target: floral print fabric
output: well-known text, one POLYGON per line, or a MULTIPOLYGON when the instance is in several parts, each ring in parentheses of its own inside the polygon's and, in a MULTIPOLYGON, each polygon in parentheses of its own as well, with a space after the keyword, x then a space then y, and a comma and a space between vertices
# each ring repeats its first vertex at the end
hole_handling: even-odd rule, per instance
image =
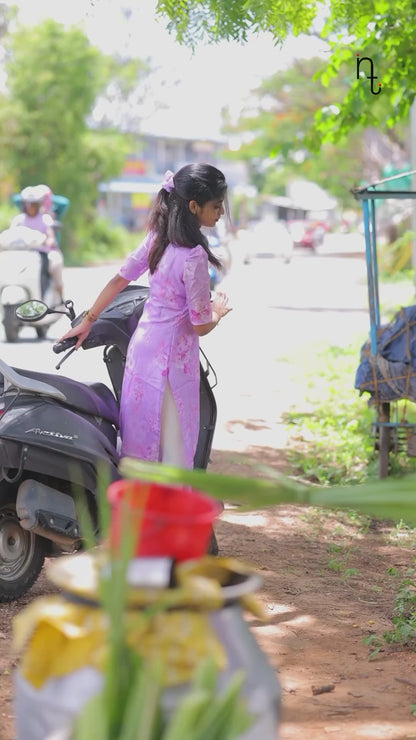
MULTIPOLYGON (((207 252, 199 245, 190 249, 169 243, 153 275, 149 275, 150 293, 137 328, 130 342, 127 354, 120 409, 120 426, 122 442, 121 455, 152 461, 160 461, 161 413, 163 395, 168 377, 178 411, 185 449, 186 467, 192 469, 199 431, 199 338, 192 326, 208 323, 212 320, 210 297, 207 252)), ((148 269, 148 258, 153 236, 149 234, 142 244, 129 256, 118 273, 127 280, 135 280, 148 269)))

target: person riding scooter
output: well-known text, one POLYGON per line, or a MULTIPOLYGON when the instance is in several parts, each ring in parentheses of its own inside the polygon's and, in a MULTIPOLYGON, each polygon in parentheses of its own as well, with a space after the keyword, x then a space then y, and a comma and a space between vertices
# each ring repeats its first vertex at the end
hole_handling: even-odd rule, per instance
POLYGON ((31 186, 24 188, 21 192, 21 201, 23 212, 13 218, 10 228, 21 226, 36 230, 46 235, 46 240, 39 248, 40 252, 45 254, 46 260, 45 270, 51 277, 61 301, 64 302, 63 291, 63 282, 62 278, 63 258, 62 253, 58 246, 53 227, 53 219, 50 214, 44 212, 45 186, 41 185, 39 186, 31 186))

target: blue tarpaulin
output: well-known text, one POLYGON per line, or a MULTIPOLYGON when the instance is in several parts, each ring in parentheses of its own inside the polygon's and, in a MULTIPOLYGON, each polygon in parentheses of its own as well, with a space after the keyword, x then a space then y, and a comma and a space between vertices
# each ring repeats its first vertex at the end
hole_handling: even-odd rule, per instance
POLYGON ((392 321, 378 330, 377 343, 377 354, 372 354, 369 340, 364 344, 361 350, 361 361, 356 373, 355 386, 361 393, 368 392, 371 396, 371 401, 378 402, 384 402, 402 399, 408 399, 416 402, 416 305, 400 309, 392 321))

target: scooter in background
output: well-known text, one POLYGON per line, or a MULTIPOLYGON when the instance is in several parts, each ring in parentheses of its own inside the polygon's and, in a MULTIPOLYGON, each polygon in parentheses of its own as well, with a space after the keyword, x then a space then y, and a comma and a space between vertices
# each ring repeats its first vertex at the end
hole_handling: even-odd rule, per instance
MULTIPOLYGON (((40 186, 50 193, 49 199, 51 200, 48 211, 53 220, 53 228, 58 246, 61 246, 61 238, 62 220, 70 206, 70 200, 65 196, 52 193, 47 186, 40 186)), ((22 209, 22 200, 21 193, 16 193, 11 198, 14 205, 20 210, 22 209)))
POLYGON ((43 299, 49 306, 58 306, 61 302, 48 270, 48 255, 42 248, 47 236, 39 231, 22 226, 17 226, 6 230, 0 234, 0 307, 6 340, 11 343, 17 341, 21 327, 25 324, 34 327, 39 338, 44 338, 50 325, 60 318, 59 314, 50 313, 37 322, 21 321, 16 314, 16 309, 21 303, 33 299, 43 299))
MULTIPOLYGON (((119 478, 119 404, 128 344, 140 318, 149 291, 147 287, 129 285, 119 294, 94 323, 82 346, 84 350, 101 346, 112 389, 101 383, 82 383, 60 375, 13 368, 0 359, 0 602, 12 601, 25 594, 38 577, 45 558, 82 549, 83 541, 77 514, 77 502, 80 498, 86 503, 98 535, 99 530, 97 493, 100 480, 110 482, 119 478)), ((216 383, 215 373, 201 350, 200 375, 200 431, 194 462, 194 467, 207 469, 216 422, 216 403, 212 388, 216 383), (211 388, 209 376, 213 371, 215 382, 211 388)), ((29 322, 40 321, 55 311, 39 301, 33 300, 23 304, 17 311, 20 320, 29 322)), ((54 344, 54 352, 59 353, 68 350, 56 369, 73 353, 76 337, 54 344)), ((74 326, 82 320, 82 314, 76 318, 72 301, 66 301, 63 310, 74 326)), ((216 541, 214 536, 211 552, 215 552, 216 541)))

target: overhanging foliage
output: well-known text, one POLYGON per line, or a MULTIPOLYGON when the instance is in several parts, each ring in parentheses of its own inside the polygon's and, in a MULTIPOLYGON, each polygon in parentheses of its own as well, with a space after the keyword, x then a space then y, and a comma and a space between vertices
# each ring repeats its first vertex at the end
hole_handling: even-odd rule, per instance
MULTIPOLYGON (((394 4, 384 0, 367 0, 357 3, 352 0, 329 0, 326 24, 319 36, 329 43, 331 52, 328 56, 328 64, 322 79, 328 86, 332 85, 342 66, 348 66, 349 90, 338 113, 326 109, 318 114, 315 131, 320 133, 313 139, 313 146, 318 149, 321 141, 337 141, 356 126, 374 126, 390 128, 397 122, 407 117, 416 93, 416 58, 413 48, 413 40, 416 27, 416 8, 414 0, 398 0, 394 4), (371 57, 377 77, 375 92, 381 82, 381 93, 376 95, 371 92, 367 72, 357 80, 356 65, 357 54, 371 57)), ((246 42, 250 34, 269 31, 279 44, 290 34, 308 33, 316 35, 314 24, 322 4, 316 1, 295 0, 289 4, 278 0, 215 0, 158 0, 157 13, 168 17, 170 30, 175 34, 179 42, 195 47, 202 39, 213 42, 224 39, 246 42)))

